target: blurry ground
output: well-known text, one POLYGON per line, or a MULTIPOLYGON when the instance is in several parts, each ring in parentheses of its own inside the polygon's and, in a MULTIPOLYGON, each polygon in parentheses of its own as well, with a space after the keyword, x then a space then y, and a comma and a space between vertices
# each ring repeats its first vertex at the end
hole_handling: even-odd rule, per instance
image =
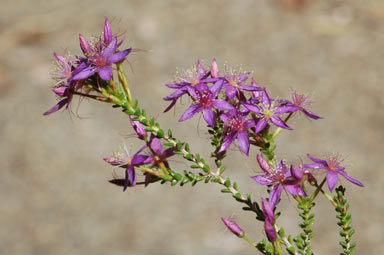
MULTIPOLYGON (((308 121, 303 117, 292 122, 295 132, 283 132, 278 140, 282 145, 277 152, 283 157, 295 163, 308 152, 318 156, 327 151, 337 151, 345 155, 348 173, 365 183, 364 189, 345 182, 353 216, 353 226, 358 230, 353 239, 358 240, 357 254, 381 254, 384 247, 383 219, 384 165, 383 161, 384 95, 384 2, 380 0, 358 1, 283 0, 263 1, 246 0, 232 1, 110 1, 106 2, 86 1, 1 0, 0 6, 0 254, 257 254, 254 249, 232 235, 223 226, 219 218, 235 215, 235 219, 255 242, 263 237, 262 225, 253 220, 253 215, 242 211, 229 195, 219 194, 220 186, 202 184, 195 188, 154 185, 147 188, 138 187, 124 192, 107 182, 114 171, 101 160, 120 145, 124 136, 132 132, 126 117, 106 105, 84 101, 78 111, 82 119, 71 117, 65 112, 43 118, 42 113, 56 103, 49 89, 52 85, 49 75, 53 51, 79 53, 77 36, 80 32, 87 37, 101 33, 105 15, 111 18, 114 31, 126 32, 128 46, 150 50, 150 53, 137 53, 129 57, 133 68, 129 78, 140 104, 166 127, 175 127, 175 134, 191 143, 192 151, 204 150, 206 156, 210 147, 202 123, 197 137, 197 118, 175 126, 185 106, 179 106, 176 113, 160 114, 167 104, 160 99, 170 92, 162 85, 172 80, 176 67, 186 68, 199 59, 205 59, 207 64, 215 56, 220 65, 227 61, 229 65, 242 64, 244 69, 252 71, 257 82, 269 89, 271 96, 288 97, 290 87, 313 94, 316 102, 310 109, 326 118, 320 121, 308 121)), ((318 202, 324 209, 317 208, 316 236, 313 240, 315 254, 336 254, 340 253, 334 213, 321 197, 318 202)), ((255 198, 266 195, 249 177, 259 170, 253 161, 235 152, 228 164, 228 174, 237 179, 241 190, 253 192, 255 198)), ((290 200, 279 207, 289 215, 278 220, 287 230, 297 231, 297 216, 294 202, 290 200)), ((127 144, 134 143, 134 139, 127 139, 127 144)))

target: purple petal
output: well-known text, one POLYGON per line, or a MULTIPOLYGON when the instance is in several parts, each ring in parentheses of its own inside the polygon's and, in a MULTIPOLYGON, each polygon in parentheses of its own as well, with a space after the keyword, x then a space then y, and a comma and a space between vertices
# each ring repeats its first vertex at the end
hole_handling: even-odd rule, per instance
POLYGON ((186 93, 187 89, 179 89, 177 90, 168 96, 164 98, 164 100, 169 101, 179 98, 181 96, 186 93))
POLYGON ((136 185, 136 172, 133 166, 134 165, 129 165, 126 170, 126 183, 123 190, 127 190, 126 189, 129 185, 134 186, 136 185))
POLYGON ((269 185, 271 185, 272 181, 270 179, 268 175, 259 175, 255 176, 252 176, 251 178, 258 183, 264 186, 269 185))
POLYGON ((246 81, 248 79, 250 72, 249 72, 247 73, 246 73, 240 76, 238 80, 238 84, 239 83, 246 81))
POLYGON ((98 71, 98 73, 99 77, 106 81, 107 81, 111 80, 112 76, 112 68, 109 66, 105 66, 101 67, 98 71))
POLYGON ((105 44, 109 44, 112 40, 112 31, 110 23, 107 17, 105 17, 104 32, 104 42, 105 44))
POLYGON ((53 54, 57 61, 58 61, 64 64, 67 62, 65 58, 55 52, 53 54))
POLYGON ((255 121, 253 120, 249 120, 244 123, 244 128, 246 128, 247 129, 252 127, 255 126, 255 121))
POLYGON ((323 119, 323 117, 321 117, 306 109, 302 108, 302 112, 307 116, 310 118, 315 119, 323 119))
POLYGON ((53 113, 57 111, 67 104, 70 101, 68 100, 70 99, 66 98, 62 100, 57 103, 57 104, 47 111, 42 114, 44 115, 48 115, 53 113))
POLYGON ((152 137, 152 140, 150 144, 151 148, 157 155, 161 155, 162 153, 162 146, 161 142, 158 138, 154 137, 152 137))
POLYGON ((270 194, 269 199, 269 203, 270 203, 272 208, 276 207, 276 205, 279 200, 281 196, 282 190, 282 185, 278 184, 279 185, 275 185, 270 194))
POLYGON ((132 160, 131 163, 133 165, 139 165, 146 161, 148 158, 148 156, 144 155, 135 155, 132 160))
POLYGON ((223 100, 214 100, 212 103, 213 106, 220 110, 224 111, 228 110, 232 110, 235 109, 234 106, 227 102, 223 100))
POLYGON ((107 59, 116 51, 117 43, 117 37, 114 37, 113 39, 104 50, 103 55, 104 58, 107 59))
POLYGON ((233 221, 225 218, 221 218, 221 219, 231 232, 235 234, 235 235, 239 237, 243 235, 243 230, 233 221))
POLYGON ((363 184, 357 180, 349 176, 346 172, 342 171, 339 171, 337 172, 341 175, 350 182, 359 186, 363 187, 363 184))
POLYGON ((221 90, 223 85, 223 80, 220 79, 219 81, 218 79, 217 83, 216 81, 214 85, 210 87, 210 91, 214 94, 215 97, 221 90))
POLYGON ((227 150, 231 144, 232 144, 236 137, 236 132, 232 132, 228 134, 225 137, 221 147, 219 151, 219 153, 227 150))
POLYGON ((253 112, 259 115, 262 115, 258 106, 246 103, 242 104, 249 110, 252 112, 253 112))
POLYGON ((228 123, 230 122, 232 118, 226 114, 222 114, 221 113, 220 118, 223 122, 228 123))
POLYGON ((268 106, 268 108, 271 104, 271 100, 266 90, 264 89, 263 88, 262 102, 264 106, 268 106))
POLYGON ((308 158, 312 160, 314 162, 322 165, 323 168, 327 168, 328 165, 326 161, 324 160, 319 159, 314 157, 309 154, 307 154, 308 158))
POLYGON ((84 69, 80 71, 80 72, 73 76, 72 80, 82 80, 87 78, 91 76, 95 73, 97 72, 97 68, 95 67, 88 67, 84 69))
POLYGON ((264 213, 266 219, 270 221, 270 222, 274 222, 275 221, 273 208, 271 207, 270 203, 266 200, 262 198, 262 209, 264 213))
POLYGON ((306 197, 307 195, 301 186, 296 183, 291 183, 293 184, 288 183, 283 185, 285 186, 284 187, 287 192, 293 195, 299 196, 303 196, 306 197))
POLYGON ((186 86, 186 88, 189 94, 195 99, 197 99, 199 97, 196 91, 195 87, 190 86, 186 86))
POLYGON ((66 86, 62 86, 57 88, 56 88, 52 90, 54 93, 61 97, 62 97, 67 94, 68 94, 69 90, 70 89, 66 86))
POLYGON ((257 154, 257 160, 260 167, 266 174, 270 175, 272 172, 272 170, 265 159, 259 154, 257 154))
POLYGON ((110 64, 122 61, 127 55, 131 52, 132 48, 128 48, 130 49, 127 49, 123 51, 117 52, 119 53, 114 54, 107 59, 107 63, 110 64))
POLYGON ((301 181, 303 177, 303 173, 302 169, 298 168, 297 168, 293 165, 292 164, 290 169, 291 173, 291 174, 296 180, 301 181))
POLYGON ((173 100, 169 106, 164 110, 164 113, 167 112, 176 104, 177 100, 173 100))
POLYGON ((267 126, 268 122, 265 118, 260 118, 262 119, 259 119, 256 125, 255 130, 255 134, 258 134, 260 132, 267 126))
POLYGON ((244 85, 237 86, 243 90, 248 91, 261 91, 262 89, 258 87, 256 87, 245 85, 244 85))
POLYGON ((271 122, 275 125, 282 128, 292 130, 292 127, 291 129, 288 125, 287 126, 285 122, 280 119, 280 117, 274 116, 273 115, 270 119, 271 122))
POLYGON ((74 76, 82 71, 87 68, 92 68, 94 67, 89 67, 89 64, 82 62, 72 71, 72 76, 74 76))
POLYGON ((303 165, 307 168, 316 169, 325 169, 326 167, 322 164, 316 163, 312 163, 314 164, 307 164, 303 165))
POLYGON ((295 112, 299 110, 300 108, 296 106, 292 105, 284 105, 282 106, 278 106, 274 111, 274 113, 279 115, 290 112, 295 112))
POLYGON ((209 126, 214 127, 215 123, 215 119, 213 110, 211 109, 213 108, 205 108, 203 111, 203 117, 205 121, 206 121, 209 126))
POLYGON ((162 158, 166 158, 170 157, 174 155, 174 153, 177 149, 176 147, 172 147, 167 149, 162 153, 162 158))
POLYGON ((226 95, 228 98, 229 99, 233 99, 236 95, 237 89, 230 85, 227 85, 226 88, 226 95))
POLYGON ((246 131, 242 131, 238 133, 237 139, 237 143, 241 151, 248 156, 249 154, 249 152, 250 144, 248 135, 246 131))
POLYGON ((330 192, 332 192, 338 181, 338 177, 336 172, 332 171, 327 171, 326 176, 327 183, 329 188, 330 192))

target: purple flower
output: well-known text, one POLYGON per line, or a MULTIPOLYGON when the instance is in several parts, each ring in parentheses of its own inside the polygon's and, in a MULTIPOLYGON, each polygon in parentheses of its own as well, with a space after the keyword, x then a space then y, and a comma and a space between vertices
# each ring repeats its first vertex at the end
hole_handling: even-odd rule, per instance
POLYGON ((56 69, 53 74, 53 78, 56 82, 56 87, 52 91, 62 99, 54 106, 43 114, 48 115, 53 113, 59 110, 66 105, 67 109, 72 99, 71 87, 74 87, 76 82, 72 82, 72 63, 68 57, 64 57, 56 53, 54 53, 56 60, 56 69))
POLYGON ((241 238, 244 234, 243 230, 233 221, 229 219, 224 218, 222 217, 221 219, 223 222, 232 233, 241 238))
POLYGON ((267 126, 268 122, 270 122, 275 125, 282 128, 287 129, 291 129, 280 117, 280 115, 290 112, 294 112, 298 109, 296 106, 284 105, 276 105, 277 101, 272 101, 265 89, 264 88, 260 104, 256 105, 247 103, 244 103, 244 106, 251 111, 257 114, 259 118, 256 127, 255 134, 256 134, 263 130, 267 126))
POLYGON ((133 120, 133 116, 128 117, 130 118, 130 122, 133 128, 140 139, 144 140, 147 136, 147 132, 145 130, 144 126, 138 121, 133 120))
POLYGON ((226 92, 226 97, 227 95, 228 99, 232 99, 237 95, 239 95, 241 91, 257 91, 262 89, 257 87, 245 85, 244 82, 247 80, 250 73, 248 72, 243 72, 240 67, 239 71, 233 68, 225 66, 225 73, 223 78, 224 80, 224 88, 226 92))
POLYGON ((282 160, 278 165, 273 168, 269 166, 268 162, 264 160, 262 156, 258 154, 257 156, 257 160, 261 168, 265 173, 265 175, 259 175, 251 177, 253 180, 262 185, 268 186, 272 186, 273 188, 271 192, 269 197, 269 201, 272 207, 275 207, 281 195, 282 189, 283 188, 289 193, 293 195, 302 196, 307 196, 303 189, 295 178, 291 174, 282 160))
POLYGON ((292 102, 288 101, 287 100, 288 104, 286 105, 292 105, 297 107, 297 111, 298 110, 302 112, 307 116, 310 118, 315 119, 323 119, 322 117, 318 116, 312 112, 303 107, 312 104, 313 102, 308 95, 300 94, 299 94, 294 90, 292 90, 291 93, 292 98, 292 102))
POLYGON ((304 164, 299 164, 297 168, 293 165, 291 165, 290 170, 291 174, 297 181, 301 183, 306 180, 307 180, 311 183, 317 182, 316 181, 316 179, 304 164))
POLYGON ((264 223, 264 227, 267 237, 270 242, 274 242, 276 239, 276 233, 273 225, 275 224, 275 219, 273 209, 275 208, 269 202, 264 199, 262 199, 262 207, 265 217, 264 223))
POLYGON ((126 169, 125 174, 124 191, 126 190, 128 186, 135 186, 136 184, 136 175, 135 166, 143 165, 148 158, 148 156, 139 154, 145 147, 141 148, 137 153, 132 156, 130 156, 130 154, 128 150, 125 145, 124 146, 121 151, 116 153, 111 157, 104 158, 104 161, 114 166, 120 167, 124 167, 126 169))
POLYGON ((203 111, 203 117, 207 124, 214 127, 215 123, 215 118, 213 108, 214 107, 220 110, 231 110, 235 108, 227 102, 223 100, 216 99, 217 95, 221 89, 222 85, 222 81, 217 81, 213 86, 209 87, 205 83, 200 83, 194 87, 188 87, 188 91, 194 100, 196 102, 190 106, 183 114, 179 120, 179 122, 192 118, 196 114, 203 111))
POLYGON ((110 43, 101 51, 93 49, 89 54, 86 60, 88 67, 84 69, 75 75, 74 74, 73 80, 82 80, 87 78, 91 76, 97 72, 99 77, 104 80, 109 81, 112 77, 112 69, 111 65, 121 61, 130 53, 132 49, 130 48, 120 52, 116 52, 117 44, 117 37, 114 37, 110 43))
POLYGON ((175 150, 177 149, 176 147, 172 147, 167 149, 163 151, 163 147, 161 141, 152 134, 150 138, 149 145, 148 147, 150 148, 151 152, 152 155, 148 156, 144 163, 147 164, 151 164, 152 166, 159 167, 161 163, 165 165, 165 167, 169 168, 169 165, 166 159, 174 155, 175 150))
POLYGON ((196 61, 198 62, 190 68, 186 70, 182 70, 181 72, 176 74, 175 82, 172 84, 166 84, 167 87, 177 90, 171 94, 163 99, 166 101, 172 101, 170 105, 166 108, 165 112, 169 111, 175 104, 178 98, 187 93, 188 93, 188 87, 193 87, 201 83, 206 82, 209 75, 209 73, 203 66, 200 61, 196 61))
POLYGON ((247 113, 242 113, 236 110, 232 110, 227 113, 224 113, 219 116, 224 123, 224 140, 222 145, 219 151, 219 153, 227 150, 236 138, 237 139, 237 143, 240 149, 244 154, 249 155, 249 150, 250 144, 248 135, 247 130, 255 125, 254 120, 246 120, 247 113))
POLYGON ((363 187, 363 184, 357 180, 351 177, 344 171, 345 167, 339 166, 342 161, 342 160, 338 154, 331 154, 327 155, 325 160, 323 160, 313 157, 309 154, 306 155, 315 163, 311 164, 306 164, 305 167, 315 169, 322 169, 326 170, 326 178, 329 189, 332 192, 338 181, 338 174, 342 175, 342 176, 350 182, 359 186, 363 187))

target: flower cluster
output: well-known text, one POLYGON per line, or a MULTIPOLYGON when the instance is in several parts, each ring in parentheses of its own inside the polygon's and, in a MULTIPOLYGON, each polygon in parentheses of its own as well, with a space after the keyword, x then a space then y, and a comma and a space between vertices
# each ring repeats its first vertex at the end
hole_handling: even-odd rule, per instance
POLYGON ((64 56, 54 53, 56 60, 57 66, 53 74, 53 78, 57 82, 53 91, 61 99, 56 105, 43 114, 48 115, 57 111, 66 105, 68 109, 74 94, 87 94, 92 90, 101 93, 100 89, 105 83, 110 81, 112 77, 112 65, 123 61, 131 52, 131 48, 120 51, 118 48, 123 42, 124 38, 119 41, 117 37, 113 35, 110 23, 106 16, 104 26, 104 35, 94 38, 93 43, 89 43, 81 34, 79 35, 80 47, 85 56, 77 56, 71 60, 69 56, 64 56))
POLYGON ((257 136, 272 124, 283 129, 291 129, 283 119, 293 113, 299 111, 304 112, 309 118, 316 119, 322 118, 303 108, 311 102, 303 96, 294 91, 292 94, 292 101, 288 100, 280 100, 271 98, 265 88, 259 87, 253 78, 249 83, 249 72, 245 72, 241 68, 237 70, 226 66, 222 74, 220 74, 215 58, 209 69, 204 68, 200 61, 191 68, 183 72, 176 78, 174 83, 165 85, 175 91, 163 99, 172 102, 165 111, 169 111, 183 95, 187 95, 192 99, 192 103, 186 111, 180 117, 179 121, 184 121, 191 118, 201 112, 208 126, 212 127, 223 125, 224 129, 222 146, 218 152, 225 152, 236 139, 240 149, 244 154, 248 155, 250 146, 250 138, 257 139, 257 136))

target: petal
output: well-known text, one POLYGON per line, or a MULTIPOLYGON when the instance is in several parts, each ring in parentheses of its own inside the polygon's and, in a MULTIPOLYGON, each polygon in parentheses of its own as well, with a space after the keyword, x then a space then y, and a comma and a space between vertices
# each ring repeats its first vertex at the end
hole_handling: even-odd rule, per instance
POLYGON ((112 40, 112 31, 110 23, 107 17, 105 17, 104 32, 104 43, 109 44, 112 40))
POLYGON ((158 155, 160 156, 162 153, 162 146, 161 142, 158 138, 154 137, 152 137, 150 145, 152 150, 158 155))
POLYGON ((246 128, 247 129, 252 127, 256 125, 255 121, 253 120, 249 120, 244 123, 244 128, 246 128))
POLYGON ((239 85, 241 86, 237 86, 241 89, 247 91, 259 91, 263 90, 261 88, 245 85, 239 85))
POLYGON ((257 154, 257 160, 260 167, 266 174, 270 175, 272 172, 272 170, 265 159, 259 154, 257 154))
POLYGON ((302 112, 307 116, 310 118, 315 119, 323 119, 323 117, 321 117, 306 109, 302 108, 302 112))
POLYGON ((258 183, 264 186, 269 185, 271 185, 272 181, 270 179, 268 175, 259 175, 255 176, 252 176, 251 178, 258 183))
POLYGON ((223 100, 214 100, 212 103, 213 106, 220 110, 224 111, 228 110, 232 110, 236 108, 235 107, 229 103, 223 100))
POLYGON ((172 147, 167 149, 162 153, 162 158, 164 159, 170 157, 174 155, 174 153, 177 149, 176 147, 172 147))
POLYGON ((293 129, 289 127, 285 122, 280 119, 280 117, 274 116, 273 115, 270 119, 271 122, 275 125, 282 128, 291 130, 293 129))
POLYGON ((297 168, 293 165, 291 165, 290 172, 291 170, 291 174, 296 180, 301 181, 303 177, 303 172, 301 168, 297 168))
POLYGON ((316 169, 325 169, 324 165, 323 164, 315 163, 313 164, 307 164, 303 165, 307 168, 316 169))
POLYGON ((133 165, 129 165, 126 170, 126 182, 123 190, 127 190, 125 189, 129 186, 135 186, 136 184, 136 173, 134 168, 133 165))
POLYGON ((322 165, 324 167, 322 168, 327 168, 328 166, 327 162, 324 160, 319 159, 314 157, 309 154, 307 154, 308 158, 312 160, 314 162, 322 165))
POLYGON ((228 123, 230 122, 232 118, 229 116, 227 115, 229 114, 222 114, 221 113, 220 118, 223 122, 228 123))
POLYGON ((236 132, 232 132, 228 134, 225 137, 221 147, 220 148, 219 153, 222 152, 226 151, 233 142, 235 140, 236 136, 236 132))
POLYGON ((299 110, 300 110, 300 108, 296 106, 292 105, 281 105, 283 106, 279 106, 275 108, 274 113, 279 115, 290 112, 295 112, 299 110))
POLYGON ((299 196, 303 196, 306 197, 307 195, 303 189, 299 184, 295 183, 288 183, 284 184, 284 187, 287 192, 293 195, 299 196))
POLYGON ((260 110, 258 106, 246 103, 243 103, 243 104, 245 107, 246 108, 252 112, 257 113, 255 114, 261 115, 261 114, 260 110))
POLYGON ((103 55, 104 58, 107 59, 116 51, 117 43, 117 37, 114 37, 113 39, 104 50, 103 55))
POLYGON ((164 100, 169 101, 176 99, 183 95, 187 92, 187 89, 181 88, 183 89, 179 89, 174 92, 168 96, 164 98, 164 100))
POLYGON ((93 67, 89 67, 85 68, 79 72, 75 75, 73 76, 72 80, 82 80, 87 78, 91 76, 95 73, 97 72, 97 68, 92 66, 93 67))
POLYGON ((229 99, 233 99, 236 95, 237 89, 230 85, 227 85, 226 88, 226 95, 228 98, 229 99))
POLYGON ((69 90, 69 87, 65 86, 61 86, 61 87, 56 88, 52 90, 54 93, 61 97, 62 97, 68 94, 69 90))
POLYGON ((214 127, 215 125, 215 120, 214 113, 212 109, 213 108, 205 108, 203 111, 203 117, 205 121, 206 121, 209 126, 214 127))
POLYGON ((237 139, 237 143, 241 151, 248 156, 249 154, 249 152, 250 144, 248 135, 246 131, 242 131, 238 133, 237 139))
POLYGON ((123 51, 117 52, 119 53, 114 54, 107 59, 107 63, 110 64, 122 61, 127 55, 131 53, 132 48, 128 48, 130 49, 127 49, 123 51))
POLYGON ((196 91, 195 87, 190 86, 186 86, 186 88, 189 94, 195 99, 197 99, 199 97, 196 91))
POLYGON ((275 185, 270 194, 269 199, 269 203, 270 203, 272 208, 276 207, 276 205, 278 202, 281 196, 282 190, 282 185, 278 184, 279 185, 275 185))
POLYGON ((268 122, 265 118, 260 118, 257 123, 255 129, 255 134, 258 134, 260 132, 267 126, 268 122))
POLYGON ((346 172, 342 171, 339 171, 337 172, 341 175, 350 182, 359 186, 363 187, 363 184, 357 180, 349 176, 346 172))
POLYGON ((332 171, 327 171, 326 176, 327 183, 329 188, 330 192, 332 192, 338 181, 338 177, 336 172, 332 171))
POLYGON ((57 103, 57 104, 47 111, 42 114, 44 115, 48 115, 53 113, 57 111, 67 104, 70 101, 68 100, 70 99, 66 98, 62 100, 57 103))
POLYGON ((217 81, 217 83, 216 81, 214 85, 210 87, 210 91, 214 94, 215 97, 221 90, 223 85, 223 80, 221 79, 217 81))
POLYGON ((148 156, 144 155, 135 155, 132 160, 131 163, 133 165, 139 165, 141 164, 148 159, 148 156))
POLYGON ((192 118, 195 114, 199 112, 203 109, 202 106, 201 106, 197 104, 192 104, 183 114, 179 120, 179 122, 192 118))
POLYGON ((106 81, 107 81, 111 80, 112 76, 112 68, 109 66, 105 66, 101 67, 98 71, 98 73, 99 77, 106 81))
POLYGON ((173 100, 169 106, 163 111, 164 113, 167 112, 176 104, 177 100, 173 100))
POLYGON ((262 102, 264 106, 268 106, 268 108, 271 104, 271 100, 266 90, 267 89, 263 89, 262 100, 262 102))

